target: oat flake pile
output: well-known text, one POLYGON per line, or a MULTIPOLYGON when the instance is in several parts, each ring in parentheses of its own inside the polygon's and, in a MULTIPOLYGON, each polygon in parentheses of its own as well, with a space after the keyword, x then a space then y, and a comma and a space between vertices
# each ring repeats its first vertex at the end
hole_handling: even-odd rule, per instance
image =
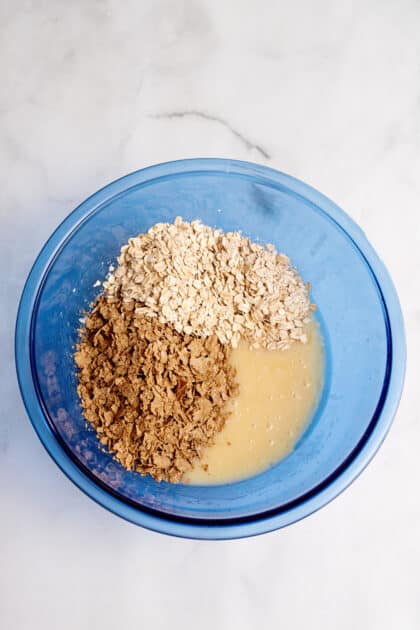
POLYGON ((264 246, 254 243, 237 232, 224 233, 204 225, 199 221, 185 222, 178 217, 173 224, 158 223, 146 233, 130 239, 122 248, 117 267, 104 284, 104 294, 98 298, 86 320, 75 355, 79 373, 78 392, 86 419, 94 426, 101 441, 127 469, 151 475, 157 480, 179 481, 223 427, 228 414, 227 401, 238 393, 234 371, 229 362, 230 353, 242 337, 252 348, 285 349, 293 342, 306 342, 304 327, 314 306, 310 304, 307 286, 291 266, 287 257, 278 253, 272 245, 264 246))

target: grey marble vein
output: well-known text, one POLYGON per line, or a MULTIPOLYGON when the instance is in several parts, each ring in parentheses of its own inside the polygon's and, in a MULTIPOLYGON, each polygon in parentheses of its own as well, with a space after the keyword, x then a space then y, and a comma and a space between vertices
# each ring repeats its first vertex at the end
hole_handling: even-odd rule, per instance
POLYGON ((202 119, 217 123, 222 126, 228 129, 237 139, 241 141, 248 150, 255 150, 266 159, 271 159, 271 157, 267 150, 262 146, 252 141, 232 126, 228 121, 221 117, 205 113, 199 110, 184 110, 182 111, 174 111, 151 115, 150 117, 160 119, 171 119, 191 117, 201 118, 202 119))

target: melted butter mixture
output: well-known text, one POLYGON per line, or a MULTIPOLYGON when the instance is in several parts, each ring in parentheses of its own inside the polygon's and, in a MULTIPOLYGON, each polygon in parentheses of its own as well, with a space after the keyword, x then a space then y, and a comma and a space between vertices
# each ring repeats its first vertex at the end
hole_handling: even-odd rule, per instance
POLYGON ((239 396, 231 402, 232 412, 223 429, 216 437, 215 444, 207 448, 202 457, 192 470, 184 476, 184 482, 195 484, 213 484, 228 483, 257 474, 277 462, 289 453, 307 425, 318 401, 323 382, 323 346, 318 324, 313 321, 307 327, 308 343, 295 342, 288 350, 251 350, 246 342, 241 342, 238 348, 232 352, 232 362, 236 368, 240 391, 239 396))

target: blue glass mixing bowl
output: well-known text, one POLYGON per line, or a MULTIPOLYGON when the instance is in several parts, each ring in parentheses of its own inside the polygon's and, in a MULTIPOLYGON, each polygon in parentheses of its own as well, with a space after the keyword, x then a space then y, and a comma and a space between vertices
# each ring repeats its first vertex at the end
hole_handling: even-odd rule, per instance
POLYGON ((362 232, 347 215, 324 196, 298 180, 268 168, 249 163, 218 159, 193 159, 157 165, 125 176, 96 193, 70 214, 44 246, 31 271, 23 292, 16 326, 16 364, 21 391, 29 417, 44 446, 63 471, 89 496, 116 514, 144 527, 178 536, 215 539, 244 537, 286 526, 321 507, 343 490, 362 470, 375 453, 390 426, 402 390, 405 362, 405 344, 402 317, 398 299, 387 271, 362 232), (99 447, 94 431, 87 429, 77 398, 75 369, 72 356, 81 314, 101 291, 96 280, 103 280, 125 241, 159 221, 172 221, 178 214, 188 221, 199 218, 206 224, 226 230, 240 230, 252 239, 271 243, 289 256, 306 281, 310 281, 325 344, 325 387, 313 420, 291 454, 270 469, 254 477, 233 484, 210 486, 158 483, 151 478, 126 471, 99 447))

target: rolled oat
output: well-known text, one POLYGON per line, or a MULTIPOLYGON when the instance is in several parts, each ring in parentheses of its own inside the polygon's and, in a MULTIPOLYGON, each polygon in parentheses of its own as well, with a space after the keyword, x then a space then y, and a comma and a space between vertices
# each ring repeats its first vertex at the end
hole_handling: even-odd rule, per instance
POLYGON ((309 290, 285 255, 277 253, 273 245, 264 246, 251 241, 239 232, 225 232, 203 225, 200 221, 184 222, 179 216, 173 224, 157 223, 146 233, 130 239, 122 248, 117 267, 104 284, 105 294, 111 298, 120 297, 126 302, 135 301, 136 313, 150 319, 156 318, 160 323, 171 324, 177 332, 200 337, 215 335, 221 343, 236 347, 242 337, 254 348, 285 349, 294 341, 306 342, 304 327, 314 306, 310 304, 309 290))

